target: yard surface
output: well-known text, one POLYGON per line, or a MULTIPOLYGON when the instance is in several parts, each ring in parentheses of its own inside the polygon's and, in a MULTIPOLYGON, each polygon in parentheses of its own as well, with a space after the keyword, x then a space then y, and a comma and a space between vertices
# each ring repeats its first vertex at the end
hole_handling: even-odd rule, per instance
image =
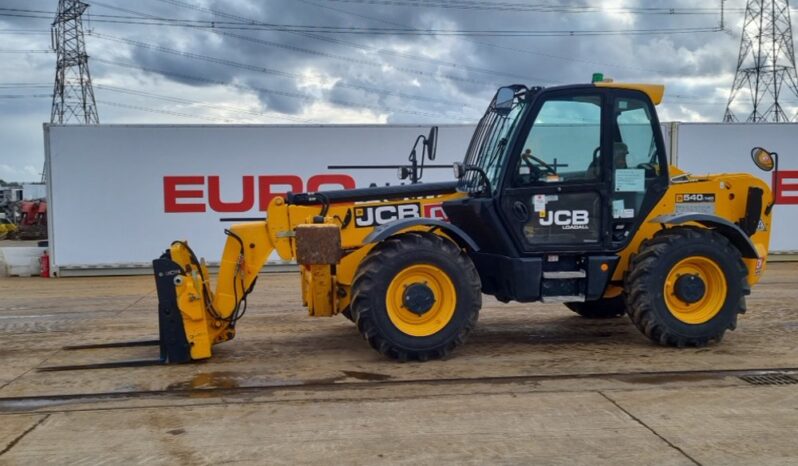
POLYGON ((204 464, 393 463, 426 464, 454 463, 723 465, 734 464, 798 464, 798 383, 798 343, 798 263, 773 263, 748 300, 748 311, 721 343, 705 348, 672 349, 653 345, 625 318, 591 321, 580 318, 562 305, 501 304, 486 296, 479 324, 467 343, 445 360, 422 363, 399 363, 384 359, 363 341, 352 323, 342 317, 315 319, 307 317, 300 301, 298 276, 290 272, 261 275, 235 340, 215 347, 212 360, 184 365, 44 372, 40 367, 156 357, 156 347, 144 347, 66 351, 62 346, 157 337, 157 304, 152 277, 38 279, 11 278, 0 281, 0 464, 204 464))

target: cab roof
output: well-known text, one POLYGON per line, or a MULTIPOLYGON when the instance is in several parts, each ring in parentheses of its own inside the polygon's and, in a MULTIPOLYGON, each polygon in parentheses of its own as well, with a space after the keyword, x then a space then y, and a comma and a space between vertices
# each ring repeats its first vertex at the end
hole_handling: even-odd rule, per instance
MULTIPOLYGON (((548 90, 587 89, 595 87, 600 87, 604 88, 634 90, 640 91, 646 94, 654 105, 659 105, 663 99, 665 89, 665 85, 644 83, 632 83, 616 82, 609 80, 605 80, 587 84, 574 84, 549 87, 544 88, 548 90)), ((536 89, 543 89, 541 86, 536 89)))
POLYGON ((601 87, 621 89, 628 89, 641 91, 648 95, 648 96, 654 105, 659 105, 662 101, 665 89, 664 85, 640 83, 627 83, 608 81, 601 81, 593 83, 596 87, 601 87))

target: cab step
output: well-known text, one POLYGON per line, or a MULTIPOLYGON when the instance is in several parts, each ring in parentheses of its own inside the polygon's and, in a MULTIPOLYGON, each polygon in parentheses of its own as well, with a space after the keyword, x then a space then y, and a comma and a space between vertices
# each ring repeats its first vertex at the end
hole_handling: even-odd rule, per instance
POLYGON ((586 278, 587 274, 585 270, 579 269, 581 270, 563 271, 543 271, 543 279, 571 279, 586 278))

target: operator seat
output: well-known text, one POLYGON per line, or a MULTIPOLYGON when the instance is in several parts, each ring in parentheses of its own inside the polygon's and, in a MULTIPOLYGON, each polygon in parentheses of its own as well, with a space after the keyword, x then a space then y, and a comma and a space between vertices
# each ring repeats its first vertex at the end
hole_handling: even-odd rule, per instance
MULTIPOLYGON (((628 147, 625 143, 619 142, 615 142, 613 145, 613 164, 615 169, 623 169, 628 168, 627 161, 627 155, 629 154, 628 147)), ((595 179, 600 177, 601 168, 600 165, 600 158, 596 158, 591 162, 586 171, 586 178, 595 179)))
POLYGON ((625 143, 621 142, 613 142, 613 163, 615 169, 624 169, 628 168, 627 159, 627 155, 629 154, 628 147, 625 143))

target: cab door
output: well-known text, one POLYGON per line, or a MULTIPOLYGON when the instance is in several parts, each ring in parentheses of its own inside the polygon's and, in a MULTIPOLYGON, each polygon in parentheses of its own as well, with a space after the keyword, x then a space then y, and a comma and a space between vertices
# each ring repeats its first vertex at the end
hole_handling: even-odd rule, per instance
POLYGON ((668 162, 661 130, 655 109, 648 97, 638 91, 618 89, 611 91, 609 131, 611 156, 610 162, 612 175, 609 226, 610 235, 609 240, 611 250, 618 250, 626 246, 642 223, 667 190, 669 185, 668 162))
POLYGON ((609 156, 610 136, 606 130, 609 117, 608 106, 612 100, 605 90, 590 87, 579 89, 551 91, 538 97, 512 147, 499 201, 503 218, 520 251, 524 253, 604 250, 607 246, 609 219, 611 167, 609 156))

